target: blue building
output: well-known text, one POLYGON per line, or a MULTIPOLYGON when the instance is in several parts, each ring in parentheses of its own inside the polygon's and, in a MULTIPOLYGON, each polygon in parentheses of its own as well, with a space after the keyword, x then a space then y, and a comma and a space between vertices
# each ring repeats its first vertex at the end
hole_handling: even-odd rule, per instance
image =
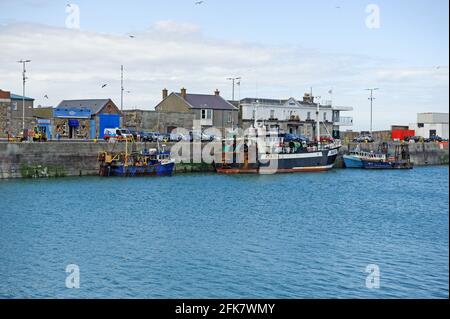
POLYGON ((103 138, 105 128, 115 128, 121 126, 122 113, 111 99, 89 99, 87 100, 64 100, 54 109, 54 120, 55 134, 62 138, 73 139, 86 139, 103 138))

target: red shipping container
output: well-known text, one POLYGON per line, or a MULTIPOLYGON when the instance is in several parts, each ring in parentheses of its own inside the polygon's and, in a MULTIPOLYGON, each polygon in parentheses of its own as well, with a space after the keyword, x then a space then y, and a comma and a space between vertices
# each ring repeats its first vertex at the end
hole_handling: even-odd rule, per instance
POLYGON ((413 130, 392 130, 392 139, 394 140, 398 140, 403 141, 406 137, 410 137, 415 136, 415 131, 413 130))

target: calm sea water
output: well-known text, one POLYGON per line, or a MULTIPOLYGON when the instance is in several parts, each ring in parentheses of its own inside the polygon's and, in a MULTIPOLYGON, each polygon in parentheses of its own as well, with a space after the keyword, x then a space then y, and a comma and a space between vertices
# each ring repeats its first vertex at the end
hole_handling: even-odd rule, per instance
POLYGON ((0 181, 0 298, 107 298, 281 298, 447 298, 449 294, 449 174, 448 167, 430 167, 404 171, 380 171, 336 170, 327 173, 254 176, 181 175, 170 178, 140 178, 130 179, 78 178, 47 180, 0 181), (80 289, 67 289, 65 268, 70 263, 80 267, 80 289), (380 289, 366 288, 366 267, 374 263, 380 268, 380 289))

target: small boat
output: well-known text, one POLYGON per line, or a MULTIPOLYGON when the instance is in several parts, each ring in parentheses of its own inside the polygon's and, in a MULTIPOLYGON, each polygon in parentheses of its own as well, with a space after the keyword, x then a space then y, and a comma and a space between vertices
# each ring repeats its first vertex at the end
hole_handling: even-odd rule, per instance
POLYGON ((175 165, 175 161, 170 158, 170 153, 153 149, 151 150, 145 150, 141 152, 136 152, 128 154, 128 152, 120 152, 116 153, 110 152, 103 152, 99 153, 98 159, 100 163, 99 175, 108 177, 111 176, 124 176, 128 177, 143 176, 172 176, 175 165))
POLYGON ((389 148, 387 143, 383 143, 382 147, 385 151, 384 155, 380 153, 353 151, 343 157, 346 168, 378 169, 412 169, 414 165, 413 164, 410 159, 410 157, 408 145, 403 144, 399 145, 394 145, 394 154, 388 158, 389 148))
POLYGON ((381 162, 386 161, 386 155, 384 154, 379 154, 371 152, 352 151, 348 154, 343 156, 343 160, 346 168, 364 168, 364 161, 377 162, 381 162))

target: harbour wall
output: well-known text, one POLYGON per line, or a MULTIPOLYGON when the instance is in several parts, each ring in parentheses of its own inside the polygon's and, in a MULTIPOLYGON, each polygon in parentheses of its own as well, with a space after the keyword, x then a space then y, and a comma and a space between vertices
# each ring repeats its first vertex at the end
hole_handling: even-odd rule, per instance
MULTIPOLYGON (((114 152, 125 151, 125 143, 61 142, 37 143, 7 143, 0 142, 0 179, 51 177, 76 176, 92 176, 98 174, 98 153, 104 151, 114 152)), ((409 144, 411 159, 415 165, 449 165, 449 153, 448 144, 444 147, 438 144, 432 143, 420 144, 409 144)), ((208 164, 177 164, 175 173, 206 172, 213 172, 213 167, 208 164)), ((156 148, 155 143, 137 143, 132 146, 138 151, 143 149, 156 148)), ((379 144, 361 144, 361 150, 370 151, 377 151, 379 144)), ((345 154, 348 150, 352 150, 356 145, 348 144, 343 146, 340 153, 345 154)), ((343 167, 342 155, 336 162, 337 169, 343 167)))

